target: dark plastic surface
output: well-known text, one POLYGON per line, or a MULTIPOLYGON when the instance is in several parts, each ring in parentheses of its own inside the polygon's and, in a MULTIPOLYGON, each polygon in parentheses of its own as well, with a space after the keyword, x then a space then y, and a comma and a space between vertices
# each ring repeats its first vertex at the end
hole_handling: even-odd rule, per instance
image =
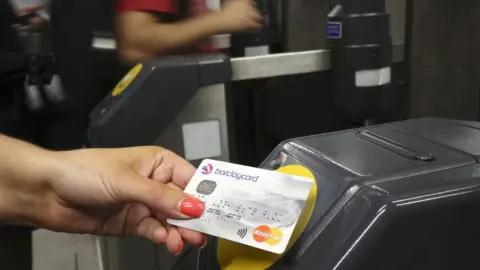
POLYGON ((114 97, 110 94, 105 97, 93 111, 91 115, 90 140, 91 144, 96 147, 121 147, 151 144, 182 109, 200 87, 212 84, 225 83, 231 79, 231 69, 228 57, 221 55, 199 55, 197 56, 161 58, 143 64, 143 68, 136 78, 126 90, 118 96, 114 97))
MULTIPOLYGON (((281 165, 302 164, 310 168, 316 177, 318 192, 316 207, 307 227, 290 251, 283 255, 270 269, 326 270, 335 269, 403 269, 442 269, 471 269, 480 263, 480 258, 472 257, 472 252, 450 248, 450 242, 460 243, 464 241, 471 246, 480 239, 480 233, 474 233, 471 222, 476 225, 480 224, 480 218, 476 218, 480 201, 480 165, 476 161, 477 147, 468 152, 468 146, 480 145, 479 124, 429 118, 412 120, 384 125, 295 139, 282 143, 261 165, 268 170, 279 167, 279 155, 287 155, 281 165), (453 236, 448 240, 442 241, 448 228, 455 228, 461 231, 449 231, 453 236), (410 258, 419 262, 405 262, 403 258, 410 258), (384 257, 378 257, 370 252, 382 253, 384 257), (389 265, 389 261, 395 261, 399 265, 389 265), (437 221, 444 222, 432 228, 437 221), (452 220, 447 215, 454 215, 456 219, 452 220), (419 242, 406 243, 406 239, 419 242), (435 253, 443 255, 438 258, 435 253)), ((215 256, 215 240, 211 239, 211 247, 200 251, 199 269, 218 269, 215 256)))
POLYGON ((201 86, 210 85, 221 83, 224 83, 230 80, 232 76, 232 68, 228 59, 224 55, 214 54, 206 54, 204 55, 198 55, 197 59, 199 67, 199 80, 201 86))
POLYGON ((408 121, 396 123, 394 127, 405 132, 408 132, 423 139, 427 139, 439 144, 449 145, 451 147, 472 155, 478 159, 480 155, 480 145, 477 140, 480 136, 480 124, 476 122, 460 121, 462 122, 457 121, 433 118, 425 118, 414 122, 408 121))
POLYGON ((368 86, 358 86, 356 82, 356 72, 363 70, 376 70, 390 67, 392 63, 392 47, 389 23, 390 15, 385 12, 385 0, 365 0, 360 4, 356 1, 341 1, 329 12, 327 20, 327 26, 336 30, 327 31, 327 41, 332 52, 332 64, 331 80, 332 102, 334 111, 343 120, 361 127, 367 119, 378 123, 384 119, 398 119, 400 93, 394 88, 390 82, 379 85, 372 84, 368 86))

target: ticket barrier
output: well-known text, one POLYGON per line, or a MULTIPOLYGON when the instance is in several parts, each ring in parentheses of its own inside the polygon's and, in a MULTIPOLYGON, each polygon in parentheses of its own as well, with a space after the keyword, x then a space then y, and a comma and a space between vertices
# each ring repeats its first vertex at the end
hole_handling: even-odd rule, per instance
MULTIPOLYGON (((175 265, 174 270, 197 269, 201 270, 264 269, 276 270, 283 269, 315 270, 360 269, 474 269, 480 262, 474 250, 478 248, 480 219, 478 212, 480 205, 480 123, 441 119, 426 118, 288 140, 279 145, 263 163, 262 168, 309 177, 315 180, 316 184, 313 188, 285 253, 278 255, 221 239, 210 238, 207 246, 199 251, 193 251, 175 265)), ((247 237, 253 237, 254 228, 248 228, 247 237)), ((225 215, 231 213, 223 210, 225 215)))
MULTIPOLYGON (((330 50, 316 50, 303 52, 230 59, 223 55, 205 55, 163 58, 144 63, 133 68, 121 81, 117 86, 94 110, 91 115, 90 143, 94 147, 117 147, 155 143, 174 151, 196 165, 204 158, 212 158, 229 162, 234 155, 233 147, 249 147, 235 145, 235 139, 230 136, 232 127, 229 115, 228 85, 230 81, 237 81, 325 71, 330 68, 330 50)), ((145 240, 133 237, 123 238, 99 238, 96 254, 102 269, 110 270, 151 269, 171 269, 178 262, 183 260, 170 254, 161 246, 156 246, 145 240)), ((196 251, 191 252, 188 247, 183 255, 190 258, 196 251)), ((402 61, 402 56, 399 52, 396 61, 402 61)), ((402 52, 400 44, 395 51, 402 52)))
MULTIPOLYGON (((120 239, 124 243, 114 246, 119 251, 114 258, 119 262, 113 269, 210 269, 214 270, 247 269, 398 269, 471 269, 480 263, 475 251, 480 239, 478 210, 480 206, 480 123, 431 118, 425 118, 288 140, 279 145, 263 163, 260 167, 313 178, 315 183, 286 252, 279 256, 221 239, 210 238, 207 246, 202 250, 191 249, 178 258, 173 266, 159 254, 155 254, 158 249, 151 245, 150 250, 142 249, 138 239, 120 239), (156 256, 157 262, 147 265, 139 259, 150 260, 156 256)), ((251 227, 246 235, 252 235, 251 227)))

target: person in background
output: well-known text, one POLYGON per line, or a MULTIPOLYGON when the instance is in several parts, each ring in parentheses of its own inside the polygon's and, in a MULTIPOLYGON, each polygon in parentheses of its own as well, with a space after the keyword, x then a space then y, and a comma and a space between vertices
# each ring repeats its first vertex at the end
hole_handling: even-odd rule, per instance
POLYGON ((158 55, 194 52, 204 52, 213 49, 208 39, 213 35, 230 33, 240 31, 258 29, 262 27, 262 18, 252 0, 228 0, 220 11, 209 11, 204 0, 116 0, 117 11, 116 26, 119 54, 121 60, 127 63, 133 63, 145 60, 158 55))
POLYGON ((22 16, 29 13, 33 13, 37 14, 34 16, 28 20, 30 25, 33 29, 38 29, 42 27, 47 19, 48 19, 48 15, 45 11, 45 5, 43 4, 29 5, 20 1, 16 0, 18 1, 12 1, 12 5, 13 5, 17 16, 22 16))
MULTIPOLYGON (((9 72, 12 68, 18 66, 19 61, 18 56, 25 54, 25 49, 16 32, 13 27, 18 21, 18 14, 22 14, 31 10, 18 10, 9 0, 0 0, 0 133, 25 140, 34 143, 39 143, 37 131, 32 119, 27 112, 24 105, 24 77, 9 72)), ((0 269, 32 270, 32 228, 28 227, 5 225, 0 224, 0 269)), ((29 22, 35 27, 40 20, 34 20, 29 22)), ((5 162, 4 158, 1 162, 5 162)))

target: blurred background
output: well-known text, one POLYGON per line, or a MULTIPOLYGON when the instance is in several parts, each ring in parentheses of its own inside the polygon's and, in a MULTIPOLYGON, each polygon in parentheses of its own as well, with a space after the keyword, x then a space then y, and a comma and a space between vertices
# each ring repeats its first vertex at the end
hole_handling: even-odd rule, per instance
MULTIPOLYGON (((89 146, 87 134, 90 113, 132 66, 119 60, 116 40, 114 0, 10 0, 1 0, 13 9, 12 20, 4 20, 3 24, 12 27, 1 32, 0 42, 6 68, 2 64, 0 82, 3 91, 1 113, 3 132, 25 139, 48 148, 62 150, 89 146)), ((396 90, 395 106, 380 118, 379 123, 425 116, 437 116, 469 120, 479 120, 480 31, 476 31, 480 14, 479 1, 465 0, 460 4, 447 0, 386 0, 386 11, 390 16, 390 30, 393 53, 391 87, 396 90)), ((238 126, 243 121, 251 126, 245 134, 236 134, 236 142, 256 144, 243 152, 238 151, 237 162, 257 166, 278 143, 288 138, 328 132, 357 125, 357 123, 337 121, 331 99, 330 70, 322 71, 233 82, 228 86, 233 89, 244 89, 250 96, 237 96, 251 110, 238 113, 244 118, 235 120, 238 126), (289 113, 283 113, 288 107, 289 113)), ((336 1, 322 0, 275 0, 270 3, 281 36, 271 47, 270 54, 321 50, 331 46, 327 41, 326 18, 336 1)), ((102 241, 92 236, 69 235, 42 230, 33 230, 33 270, 103 270, 102 241)), ((227 45, 220 50, 233 57, 241 56, 227 45)), ((212 9, 220 9, 220 1, 209 1, 208 6, 212 9)))

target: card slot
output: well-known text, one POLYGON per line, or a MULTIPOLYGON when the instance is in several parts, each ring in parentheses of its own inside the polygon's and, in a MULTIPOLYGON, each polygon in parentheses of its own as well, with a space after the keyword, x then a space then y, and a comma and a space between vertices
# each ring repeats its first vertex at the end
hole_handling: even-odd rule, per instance
POLYGON ((404 157, 412 160, 423 161, 428 162, 433 161, 436 159, 434 155, 430 153, 426 153, 421 151, 422 150, 413 149, 405 145, 382 136, 366 130, 358 131, 357 130, 356 135, 360 138, 376 145, 404 157))

